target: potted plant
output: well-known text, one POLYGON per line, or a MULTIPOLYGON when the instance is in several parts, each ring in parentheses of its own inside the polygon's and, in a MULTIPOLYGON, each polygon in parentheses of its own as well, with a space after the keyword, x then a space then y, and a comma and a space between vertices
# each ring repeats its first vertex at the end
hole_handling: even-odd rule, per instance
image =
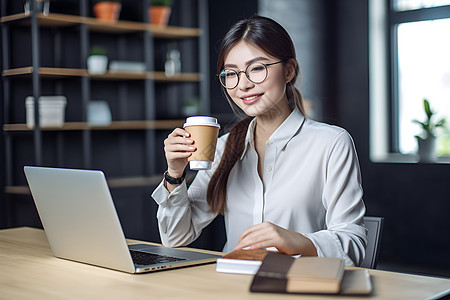
POLYGON ((421 135, 417 135, 415 136, 418 142, 418 151, 419 157, 421 162, 432 162, 436 161, 437 157, 436 148, 436 139, 437 129, 444 126, 446 122, 444 118, 439 119, 438 121, 434 121, 433 117, 436 113, 431 110, 429 102, 426 98, 423 102, 424 111, 426 115, 426 118, 424 122, 417 120, 413 120, 413 122, 420 125, 422 129, 421 135))
POLYGON ((116 21, 118 20, 121 8, 121 0, 93 0, 93 9, 96 16, 99 20, 113 22, 111 21, 116 21))
POLYGON ((106 73, 107 67, 108 59, 106 55, 106 49, 100 46, 93 46, 90 51, 87 60, 87 66, 89 74, 101 75, 105 73, 106 73))
POLYGON ((171 9, 172 1, 170 0, 150 0, 149 15, 150 23, 153 24, 162 26, 166 26, 168 23, 169 18, 171 13, 171 9))

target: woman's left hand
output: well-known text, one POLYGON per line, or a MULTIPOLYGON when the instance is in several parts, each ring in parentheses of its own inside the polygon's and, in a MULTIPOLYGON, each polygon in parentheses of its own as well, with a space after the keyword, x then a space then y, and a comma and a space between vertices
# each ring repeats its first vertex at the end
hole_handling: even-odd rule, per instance
POLYGON ((281 252, 290 255, 295 255, 299 254, 311 256, 317 256, 317 251, 313 243, 305 236, 297 232, 290 231, 269 222, 263 222, 263 223, 251 226, 244 231, 241 235, 235 249, 240 249, 248 247, 250 249, 256 249, 272 247, 276 247, 281 252))

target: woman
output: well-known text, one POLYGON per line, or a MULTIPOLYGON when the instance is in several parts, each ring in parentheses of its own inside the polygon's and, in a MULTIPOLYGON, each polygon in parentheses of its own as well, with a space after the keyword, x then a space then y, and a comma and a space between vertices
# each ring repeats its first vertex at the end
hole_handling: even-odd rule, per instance
POLYGON ((185 130, 177 128, 165 139, 165 153, 168 166, 165 179, 156 189, 152 195, 159 206, 157 214, 162 242, 165 246, 176 246, 187 245, 196 239, 204 228, 220 213, 224 215, 227 237, 225 252, 243 248, 257 249, 273 247, 286 254, 337 257, 344 259, 347 265, 358 265, 363 261, 367 239, 363 219, 365 208, 362 198, 361 180, 357 156, 351 137, 344 129, 306 119, 300 93, 294 86, 299 70, 293 43, 287 32, 277 22, 264 17, 256 16, 235 24, 224 37, 218 59, 219 80, 230 103, 240 108, 248 117, 235 125, 229 133, 219 138, 215 160, 211 170, 199 172, 188 190, 183 175, 189 157, 195 149, 195 142, 185 130))

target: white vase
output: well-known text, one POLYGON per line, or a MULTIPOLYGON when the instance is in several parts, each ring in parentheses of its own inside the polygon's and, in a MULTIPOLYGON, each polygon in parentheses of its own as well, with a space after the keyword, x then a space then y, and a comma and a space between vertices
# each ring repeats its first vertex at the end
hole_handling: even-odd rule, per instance
POLYGON ((107 69, 108 60, 107 56, 101 55, 92 55, 87 58, 87 63, 88 71, 90 74, 101 75, 106 73, 107 69))
POLYGON ((417 138, 418 144, 418 153, 420 161, 421 162, 428 163, 432 163, 437 161, 436 141, 436 137, 428 137, 427 139, 417 138))

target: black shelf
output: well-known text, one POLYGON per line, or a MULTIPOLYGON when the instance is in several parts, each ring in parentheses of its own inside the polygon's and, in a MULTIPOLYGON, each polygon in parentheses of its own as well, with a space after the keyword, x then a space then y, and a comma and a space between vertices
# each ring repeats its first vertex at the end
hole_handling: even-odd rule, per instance
MULTIPOLYGON (((120 20, 116 22, 102 22, 90 16, 90 0, 72 1, 70 5, 77 6, 69 13, 56 10, 46 15, 38 13, 25 14, 19 11, 21 4, 1 0, 1 5, 3 102, 4 117, 2 127, 5 144, 5 167, 2 171, 5 181, 0 192, 6 197, 1 197, 1 206, 7 211, 15 210, 15 200, 18 195, 29 195, 22 169, 24 165, 35 165, 104 170, 112 188, 122 190, 133 189, 132 193, 147 190, 158 183, 165 167, 163 148, 163 140, 172 129, 183 125, 181 106, 186 97, 195 97, 199 100, 200 114, 209 114, 209 87, 208 0, 174 0, 174 10, 181 9, 184 15, 167 26, 157 26, 149 24, 146 10, 147 0, 131 0, 125 5, 142 15, 133 20, 120 20), (35 110, 36 127, 28 128, 25 121, 25 97, 32 95, 36 99, 43 95, 67 95, 66 120, 62 127, 40 128, 37 106, 35 110), (89 48, 94 44, 106 45, 110 60, 131 60, 144 62, 146 72, 108 72, 102 75, 90 75, 85 68, 89 48), (92 126, 87 121, 87 106, 90 100, 106 100, 110 106, 113 122, 107 126, 92 126), (179 47, 182 57, 182 72, 168 77, 161 69, 166 50, 179 47)), ((23 226, 11 219, 7 212, 1 212, 2 224, 13 226, 23 226)), ((148 201, 148 193, 140 194, 148 201)), ((30 210, 36 209, 31 205, 30 210)))

